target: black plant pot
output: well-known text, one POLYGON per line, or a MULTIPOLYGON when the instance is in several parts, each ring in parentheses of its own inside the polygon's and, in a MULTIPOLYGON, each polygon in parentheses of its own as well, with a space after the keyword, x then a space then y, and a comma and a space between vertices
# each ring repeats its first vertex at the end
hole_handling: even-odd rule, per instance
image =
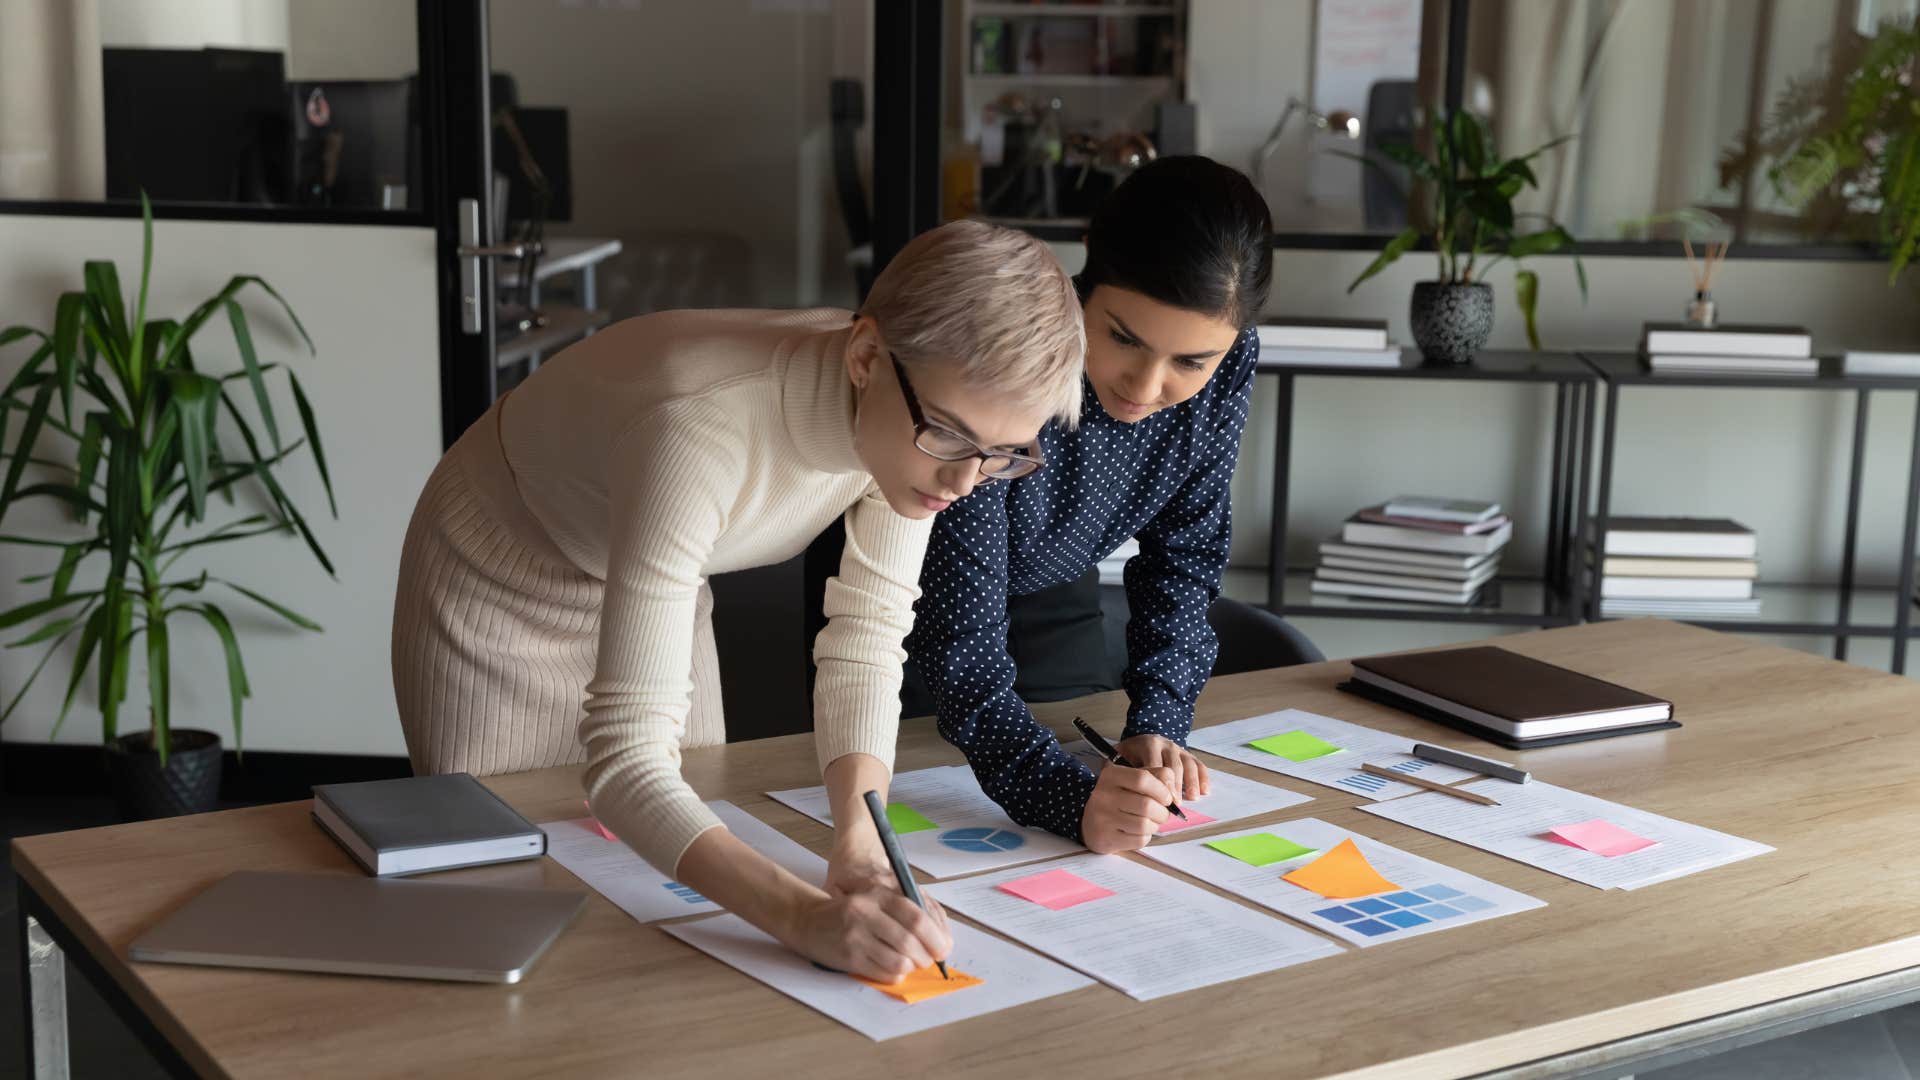
POLYGON ((1494 315, 1493 294, 1490 285, 1482 282, 1466 283, 1419 282, 1414 285, 1410 311, 1411 332, 1426 359, 1436 362, 1461 364, 1468 363, 1485 344, 1492 332, 1494 315))
POLYGON ((172 729, 168 764, 162 768, 150 731, 118 736, 105 745, 112 791, 123 818, 130 821, 179 816, 213 809, 219 792, 222 764, 222 750, 218 734, 195 729, 172 729))

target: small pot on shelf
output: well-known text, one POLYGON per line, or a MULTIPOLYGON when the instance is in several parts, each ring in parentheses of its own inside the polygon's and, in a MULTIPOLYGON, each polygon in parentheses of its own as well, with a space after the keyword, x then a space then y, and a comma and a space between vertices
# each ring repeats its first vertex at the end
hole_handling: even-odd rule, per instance
POLYGON ((168 759, 163 767, 150 730, 123 735, 107 741, 105 749, 112 792, 123 818, 130 821, 179 816, 211 810, 216 805, 220 784, 223 755, 219 735, 205 730, 171 728, 168 759))
POLYGON ((1494 316, 1492 287, 1483 281, 1466 283, 1426 281, 1414 284, 1410 308, 1411 334, 1425 357, 1431 362, 1461 364, 1469 363, 1490 337, 1494 316))

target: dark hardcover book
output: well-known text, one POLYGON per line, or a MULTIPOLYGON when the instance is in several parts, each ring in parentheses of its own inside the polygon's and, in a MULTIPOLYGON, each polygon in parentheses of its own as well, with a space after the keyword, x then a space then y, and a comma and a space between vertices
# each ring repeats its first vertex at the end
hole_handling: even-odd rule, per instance
POLYGON ((1517 740, 1576 734, 1670 721, 1672 703, 1625 687, 1494 646, 1474 647, 1353 660, 1353 679, 1517 740))
POLYGON ((1523 750, 1679 728, 1681 723, 1670 720, 1562 735, 1520 739, 1410 699, 1402 697, 1380 687, 1354 680, 1348 680, 1337 684, 1337 689, 1442 725, 1510 750, 1523 750))
POLYGON ((468 774, 459 773, 315 786, 313 817, 365 870, 377 876, 414 873, 537 857, 545 852, 545 833, 468 774))
POLYGON ((1674 517, 1633 517, 1613 516, 1604 520, 1602 550, 1606 555, 1632 556, 1754 559, 1757 553, 1757 538, 1753 530, 1729 519, 1674 517))

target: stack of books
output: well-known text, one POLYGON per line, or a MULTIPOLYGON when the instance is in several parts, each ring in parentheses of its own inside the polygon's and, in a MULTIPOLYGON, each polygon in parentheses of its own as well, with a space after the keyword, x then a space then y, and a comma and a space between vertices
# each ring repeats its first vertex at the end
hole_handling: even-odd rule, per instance
POLYGON ((1257 328, 1261 350, 1259 360, 1262 365, 1294 366, 1397 367, 1401 362, 1401 350, 1389 343, 1387 324, 1384 320, 1343 320, 1320 318, 1277 318, 1264 321, 1257 328))
POLYGON ((1340 533, 1320 544, 1320 560, 1310 587, 1314 593, 1470 607, 1492 603, 1501 552, 1512 537, 1512 524, 1498 503, 1424 496, 1402 496, 1382 505, 1363 509, 1348 519, 1340 533))
POLYGON ((1606 522, 1601 560, 1601 615, 1606 616, 1650 615, 1689 618, 1747 617, 1760 615, 1761 600, 1753 594, 1758 571, 1756 536, 1752 530, 1728 519, 1613 517, 1606 522))
POLYGON ((1127 561, 1140 552, 1138 539, 1128 539, 1115 551, 1097 564, 1100 585, 1124 585, 1124 568, 1127 561))
POLYGON ((1801 327, 1722 325, 1708 330, 1681 323, 1646 323, 1641 352, 1650 371, 1657 372, 1708 374, 1817 375, 1819 362, 1813 357, 1811 335, 1801 327))

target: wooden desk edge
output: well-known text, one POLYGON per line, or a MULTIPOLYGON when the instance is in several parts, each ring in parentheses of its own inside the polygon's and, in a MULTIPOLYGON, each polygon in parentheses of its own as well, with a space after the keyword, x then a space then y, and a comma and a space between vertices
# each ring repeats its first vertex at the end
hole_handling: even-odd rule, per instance
MULTIPOLYGON (((118 988, 201 1077, 228 1077, 214 1057, 151 991, 138 976, 129 958, 106 942, 89 922, 80 916, 62 892, 52 885, 31 855, 35 837, 21 837, 11 842, 10 861, 16 875, 61 922, 60 930, 76 939, 118 988)), ((24 919, 28 913, 23 910, 17 916, 24 919)))

